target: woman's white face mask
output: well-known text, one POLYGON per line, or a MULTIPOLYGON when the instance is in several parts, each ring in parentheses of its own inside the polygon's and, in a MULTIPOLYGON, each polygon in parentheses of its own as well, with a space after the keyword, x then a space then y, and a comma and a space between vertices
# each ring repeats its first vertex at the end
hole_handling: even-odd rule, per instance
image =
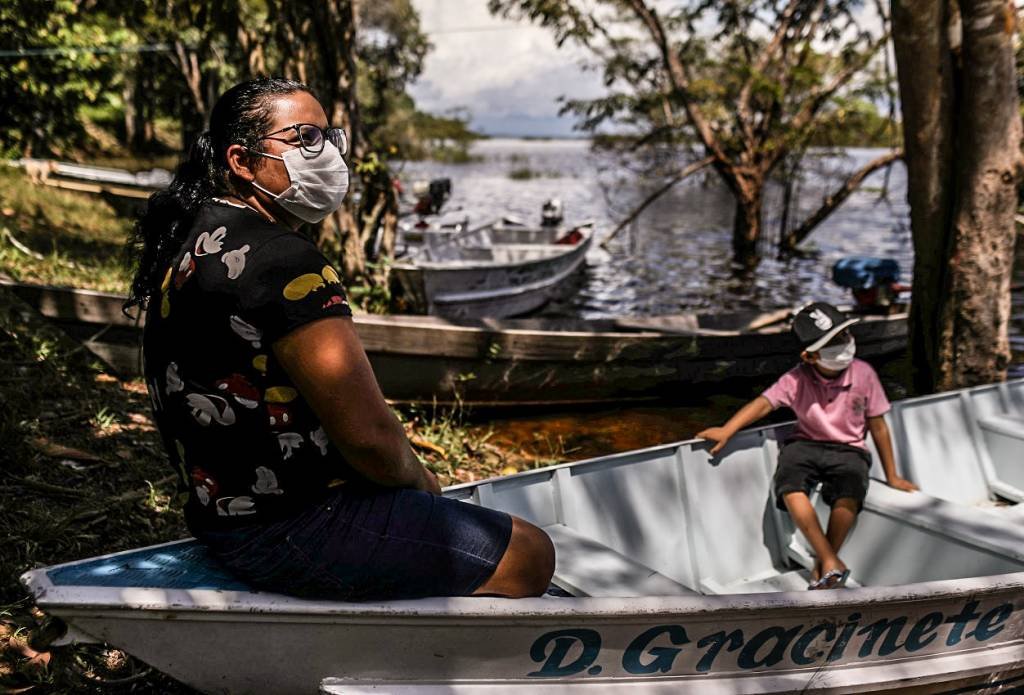
POLYGON ((821 348, 818 352, 817 364, 824 368, 834 371, 844 371, 852 362, 856 353, 856 345, 854 337, 850 336, 846 341, 838 345, 821 348))
POLYGON ((313 155, 298 147, 287 151, 281 156, 264 153, 257 153, 263 156, 283 161, 291 183, 284 191, 276 194, 253 182, 253 186, 273 198, 284 209, 307 223, 318 223, 340 207, 349 187, 349 170, 337 146, 328 141, 320 153, 313 155))

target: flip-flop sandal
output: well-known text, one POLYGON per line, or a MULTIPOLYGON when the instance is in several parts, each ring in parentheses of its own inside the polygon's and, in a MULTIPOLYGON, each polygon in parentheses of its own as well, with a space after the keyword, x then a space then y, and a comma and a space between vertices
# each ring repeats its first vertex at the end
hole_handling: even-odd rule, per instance
POLYGON ((850 575, 850 569, 844 570, 831 570, 822 577, 808 585, 808 590, 827 590, 840 588, 844 587, 850 575))

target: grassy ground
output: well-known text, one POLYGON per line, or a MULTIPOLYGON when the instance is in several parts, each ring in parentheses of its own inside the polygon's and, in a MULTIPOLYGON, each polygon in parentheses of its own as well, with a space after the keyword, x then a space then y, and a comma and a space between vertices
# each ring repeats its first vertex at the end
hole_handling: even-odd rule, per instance
POLYGON ((121 251, 131 224, 129 219, 117 215, 115 209, 100 197, 33 184, 18 170, 0 166, 0 270, 18 281, 69 286, 116 292, 127 292, 128 278, 120 266, 121 251))

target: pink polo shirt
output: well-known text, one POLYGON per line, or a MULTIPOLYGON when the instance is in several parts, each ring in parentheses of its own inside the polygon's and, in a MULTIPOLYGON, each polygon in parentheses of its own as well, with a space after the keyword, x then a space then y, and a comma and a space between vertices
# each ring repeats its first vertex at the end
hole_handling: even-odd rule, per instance
POLYGON ((874 369, 864 360, 854 359, 851 365, 834 379, 826 379, 810 365, 802 363, 784 374, 762 394, 774 408, 787 407, 793 410, 797 418, 797 426, 794 438, 841 443, 864 448, 867 429, 867 418, 883 415, 890 409, 890 404, 874 369))

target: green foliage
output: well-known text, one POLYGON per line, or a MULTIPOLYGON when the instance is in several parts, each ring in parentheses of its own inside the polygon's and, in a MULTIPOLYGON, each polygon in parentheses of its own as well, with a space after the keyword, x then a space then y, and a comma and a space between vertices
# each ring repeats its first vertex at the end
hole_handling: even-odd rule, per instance
POLYGON ((469 128, 470 115, 465 109, 457 109, 444 116, 417 111, 413 115, 411 121, 412 131, 417 139, 406 151, 406 159, 423 159, 427 158, 454 163, 467 163, 473 159, 469 153, 469 147, 482 136, 469 128))
POLYGON ((68 147, 81 146, 86 140, 85 127, 74 116, 83 105, 99 103, 106 97, 105 89, 114 76, 110 64, 87 49, 123 41, 126 37, 102 17, 87 15, 74 0, 5 0, 0 6, 0 46, 7 50, 23 49, 26 55, 0 58, 0 98, 7 106, 0 130, 0 155, 5 157, 28 156, 46 156, 68 147), (70 46, 87 50, 68 50, 70 46))
MULTIPOLYGON (((861 25, 863 5, 853 0, 828 0, 819 10, 817 2, 797 2, 789 30, 784 34, 780 50, 769 49, 771 37, 783 20, 783 3, 763 0, 723 3, 646 3, 666 32, 669 50, 678 54, 687 84, 685 92, 674 90, 660 51, 631 3, 603 0, 587 4, 541 0, 488 0, 491 11, 506 17, 530 20, 552 30, 558 42, 572 41, 591 51, 590 67, 601 72, 608 92, 597 99, 567 100, 562 112, 576 114, 580 128, 591 132, 609 124, 651 144, 662 142, 691 143, 697 140, 691 114, 698 111, 725 154, 738 157, 755 145, 760 155, 778 160, 787 149, 809 143, 823 124, 835 128, 842 120, 843 101, 878 102, 890 80, 873 64, 863 67, 877 50, 879 37, 861 25), (805 122, 798 116, 807 107, 817 116, 805 122)), ((864 130, 850 132, 851 124, 861 129, 879 124, 867 117, 842 124, 848 140, 867 144, 874 138, 864 130)))

